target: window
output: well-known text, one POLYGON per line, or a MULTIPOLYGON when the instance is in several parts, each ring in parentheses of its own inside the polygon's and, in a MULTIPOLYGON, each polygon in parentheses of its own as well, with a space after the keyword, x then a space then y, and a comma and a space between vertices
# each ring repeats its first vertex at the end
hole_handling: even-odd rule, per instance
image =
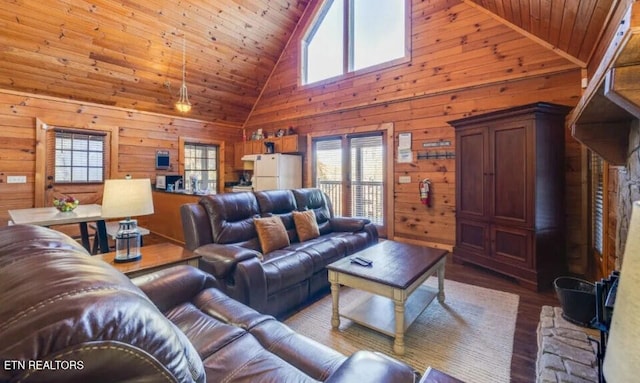
POLYGON ((604 162, 602 158, 595 153, 591 152, 591 168, 592 216, 592 246, 594 251, 601 256, 604 252, 605 205, 604 190, 604 162))
POLYGON ((184 172, 185 188, 191 187, 190 182, 192 176, 195 176, 199 181, 198 190, 206 190, 212 193, 216 193, 217 189, 218 175, 218 146, 198 143, 184 143, 184 172))
POLYGON ((342 204, 343 177, 342 150, 342 140, 339 138, 325 139, 314 143, 315 148, 314 152, 315 160, 315 179, 314 186, 323 190, 329 197, 332 202, 335 215, 340 216, 344 215, 342 204))
POLYGON ((104 162, 105 144, 104 139, 105 135, 100 133, 84 133, 61 130, 55 130, 55 158, 54 183, 90 183, 103 182, 104 178, 104 162))
POLYGON ((325 0, 315 21, 311 25, 302 41, 302 84, 308 84, 400 59, 407 56, 408 29, 406 24, 409 12, 406 0, 325 0))
POLYGON ((373 136, 354 137, 349 139, 351 159, 350 160, 351 178, 351 209, 352 215, 362 217, 367 217, 374 223, 382 226, 384 215, 383 216, 384 158, 383 140, 381 135, 373 136))
POLYGON ((384 147, 383 136, 377 132, 350 136, 323 138, 314 141, 314 186, 319 188, 328 195, 332 203, 335 215, 340 216, 351 216, 366 217, 377 225, 384 226, 384 147))

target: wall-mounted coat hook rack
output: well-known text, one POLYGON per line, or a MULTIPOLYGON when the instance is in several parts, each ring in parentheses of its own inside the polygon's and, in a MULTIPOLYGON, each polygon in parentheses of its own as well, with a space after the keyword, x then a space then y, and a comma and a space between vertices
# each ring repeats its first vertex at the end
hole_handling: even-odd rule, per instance
POLYGON ((420 153, 417 154, 417 158, 418 160, 427 159, 454 159, 455 157, 455 152, 447 151, 428 151, 420 153))

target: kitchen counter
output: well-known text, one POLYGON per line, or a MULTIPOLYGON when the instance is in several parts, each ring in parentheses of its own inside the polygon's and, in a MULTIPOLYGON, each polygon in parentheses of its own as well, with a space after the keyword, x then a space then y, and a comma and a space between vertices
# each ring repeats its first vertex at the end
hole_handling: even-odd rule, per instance
POLYGON ((149 216, 144 216, 138 217, 139 225, 148 228, 151 232, 174 242, 184 244, 185 242, 180 213, 180 207, 184 204, 198 202, 203 195, 198 195, 175 192, 168 192, 164 190, 158 189, 152 192, 154 207, 154 214, 149 216))
POLYGON ((194 193, 191 191, 185 189, 181 189, 170 191, 163 189, 153 189, 154 192, 164 193, 168 194, 185 195, 194 195, 196 196, 213 195, 218 193, 210 192, 198 192, 194 193))

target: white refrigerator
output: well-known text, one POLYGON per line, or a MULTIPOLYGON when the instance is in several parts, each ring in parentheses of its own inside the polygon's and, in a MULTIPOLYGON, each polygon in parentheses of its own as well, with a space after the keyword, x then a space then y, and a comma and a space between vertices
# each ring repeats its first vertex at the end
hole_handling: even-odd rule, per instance
POLYGON ((291 155, 276 153, 274 154, 265 154, 257 155, 254 164, 253 187, 255 191, 282 189, 302 188, 302 158, 298 155, 291 155))

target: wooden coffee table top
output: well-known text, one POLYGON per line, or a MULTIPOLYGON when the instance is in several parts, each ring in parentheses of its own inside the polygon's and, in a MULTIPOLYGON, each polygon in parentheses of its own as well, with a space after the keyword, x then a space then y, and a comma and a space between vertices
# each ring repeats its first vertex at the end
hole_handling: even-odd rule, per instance
POLYGON ((448 254, 447 250, 433 248, 387 240, 330 264, 327 269, 364 278, 398 288, 405 289, 448 254), (370 268, 351 263, 351 257, 360 256, 372 260, 373 264, 370 268))

